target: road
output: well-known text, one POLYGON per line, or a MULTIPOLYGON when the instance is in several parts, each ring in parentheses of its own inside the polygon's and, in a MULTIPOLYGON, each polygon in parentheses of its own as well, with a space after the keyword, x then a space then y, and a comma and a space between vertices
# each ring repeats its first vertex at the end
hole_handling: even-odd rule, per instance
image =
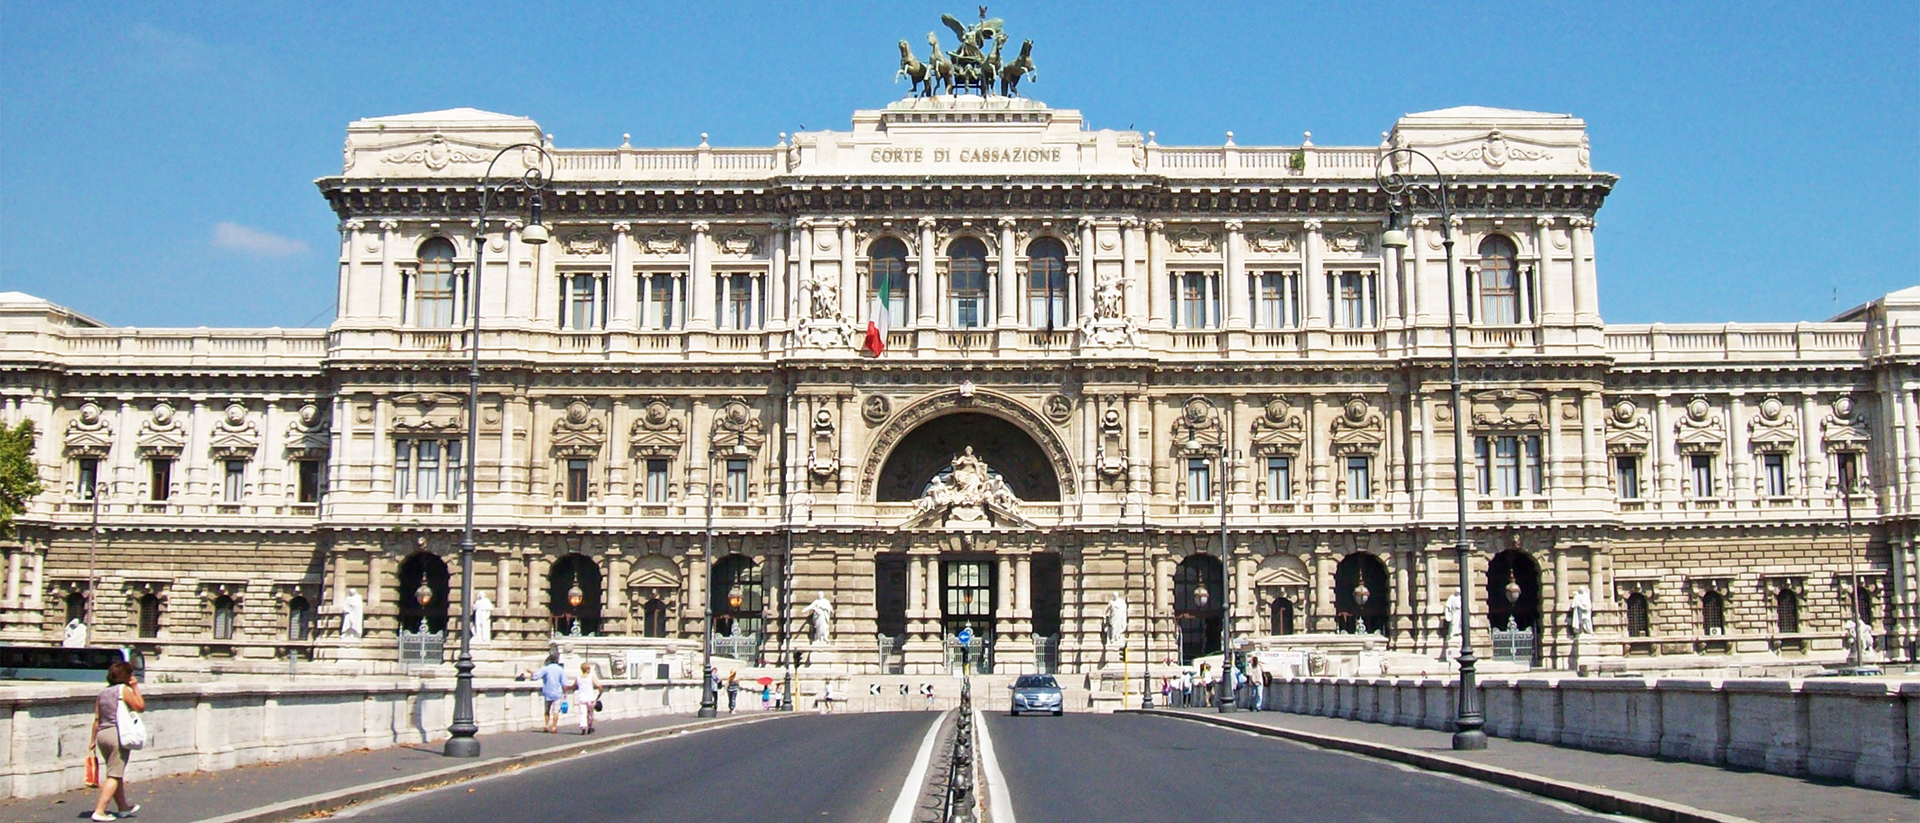
POLYGON ((1478 784, 1381 762, 1176 719, 1129 715, 1069 714, 1063 717, 989 715, 985 724, 1017 823, 1101 821, 1105 823, 1271 820, 1393 821, 1397 823, 1496 820, 1502 823, 1572 823, 1596 820, 1603 816, 1478 784))
POLYGON ((824 823, 876 823, 887 820, 922 741, 938 712, 794 716, 668 738, 496 777, 382 801, 337 815, 363 821, 470 823, 474 821, 696 821, 700 823, 768 823, 772 821, 820 821, 824 823))

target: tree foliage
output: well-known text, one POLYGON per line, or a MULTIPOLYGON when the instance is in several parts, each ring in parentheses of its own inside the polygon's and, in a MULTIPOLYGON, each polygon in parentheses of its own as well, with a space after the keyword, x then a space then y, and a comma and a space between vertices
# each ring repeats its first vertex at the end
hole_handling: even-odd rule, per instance
POLYGON ((11 535, 14 517, 25 510, 29 500, 44 490, 33 456, 35 444, 35 431, 32 421, 24 420, 12 427, 0 426, 0 537, 11 535))

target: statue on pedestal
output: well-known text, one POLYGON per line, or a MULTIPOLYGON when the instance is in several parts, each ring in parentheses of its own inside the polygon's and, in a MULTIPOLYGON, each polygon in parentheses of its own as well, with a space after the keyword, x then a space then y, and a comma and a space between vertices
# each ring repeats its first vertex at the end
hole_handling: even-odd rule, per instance
POLYGON ((364 636, 364 601, 358 591, 350 588, 342 608, 342 617, 340 633, 341 637, 352 637, 358 639, 364 636))
POLYGON ((1110 648, 1118 648, 1124 646, 1127 627, 1127 605, 1124 599, 1117 593, 1112 595, 1105 608, 1104 615, 1104 631, 1106 645, 1110 648))
POLYGON ((479 644, 489 643, 491 639, 491 613, 495 604, 484 594, 480 594, 472 604, 472 638, 474 643, 479 644))
POLYGON ((1583 587, 1578 589, 1571 599, 1569 610, 1569 626, 1571 631, 1576 638, 1593 633, 1592 610, 1592 601, 1587 588, 1583 587))
POLYGON ((812 640, 816 643, 830 643, 830 624, 833 612, 833 607, 824 592, 817 592, 817 598, 806 607, 803 613, 810 615, 812 631, 812 640))
POLYGON ((80 648, 87 646, 89 630, 87 625, 78 618, 73 618, 65 624, 62 646, 68 648, 80 648))
POLYGON ((1458 647, 1461 632, 1462 602, 1460 594, 1456 592, 1452 594, 1446 599, 1443 610, 1446 642, 1441 654, 1442 659, 1446 659, 1452 651, 1458 647))

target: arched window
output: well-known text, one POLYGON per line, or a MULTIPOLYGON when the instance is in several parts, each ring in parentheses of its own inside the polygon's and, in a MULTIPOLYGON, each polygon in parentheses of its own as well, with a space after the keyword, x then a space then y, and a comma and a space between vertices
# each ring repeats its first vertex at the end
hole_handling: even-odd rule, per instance
POLYGON ((1530 320, 1526 309, 1529 291, 1517 266, 1517 250, 1510 239, 1497 235, 1486 238, 1480 246, 1480 264, 1477 276, 1479 314, 1478 321, 1489 324, 1514 324, 1530 320))
POLYGON ((159 598, 154 593, 147 593, 138 600, 137 617, 137 635, 142 638, 157 638, 160 627, 161 604, 159 598))
POLYGON ((1295 606, 1289 598, 1282 596, 1275 598, 1270 607, 1270 633, 1274 635, 1290 635, 1295 633, 1296 629, 1295 606))
POLYGON ((1787 634, 1799 633, 1799 607, 1798 598, 1792 590, 1783 588, 1776 595, 1776 625, 1778 633, 1787 634))
POLYGON ((231 597, 223 595, 216 598, 213 602, 213 637, 217 640, 228 640, 233 639, 235 619, 235 603, 231 597))
POLYGON ((407 290, 406 301, 410 304, 412 325, 425 328, 450 328, 464 321, 464 313, 461 309, 461 279, 454 270, 455 249, 451 241, 442 237, 433 237, 424 242, 418 250, 416 268, 405 285, 407 290))
POLYGON ((1173 583, 1173 603, 1180 636, 1180 662, 1189 664, 1194 658, 1219 652, 1221 647, 1221 625, 1227 593, 1224 586, 1224 567, 1219 558, 1205 554, 1196 554, 1185 559, 1175 569, 1173 583))
POLYGON ((1724 600, 1719 592, 1710 590, 1703 594, 1701 600, 1701 622, 1703 633, 1709 635, 1721 635, 1725 633, 1725 611, 1724 600))
POLYGON ((668 610, 666 604, 656 597, 648 600, 642 607, 643 622, 642 631, 645 637, 663 638, 668 636, 668 610))
POLYGON ((904 327, 910 314, 908 301, 910 293, 907 266, 908 249, 902 240, 892 237, 884 237, 875 241, 869 249, 870 267, 870 279, 868 290, 869 319, 875 319, 884 310, 890 328, 904 327))
POLYGON ((1336 623, 1341 632, 1389 634, 1388 627, 1391 597, 1390 584, 1386 568, 1379 557, 1363 551, 1347 555, 1336 567, 1334 584, 1336 623))
POLYGON ((1870 624, 1874 624, 1875 606, 1872 593, 1864 586, 1856 586, 1854 604, 1857 620, 1870 624))
POLYGON ((1066 248, 1060 240, 1049 237, 1043 237, 1033 241, 1028 247, 1029 269, 1028 285, 1028 319, 1033 327, 1051 330, 1066 326, 1069 321, 1067 309, 1069 302, 1066 263, 1066 248))
POLYGON ((731 637, 759 637, 761 630, 763 605, 761 568, 749 557, 739 554, 730 554, 715 562, 712 569, 712 584, 710 604, 715 621, 714 632, 716 636, 731 637))
POLYGON ((1627 598, 1625 606, 1628 635, 1632 637, 1645 637, 1650 636, 1650 605, 1648 600, 1643 594, 1635 592, 1627 598))
POLYGON ((949 313, 951 326, 955 328, 979 328, 985 326, 988 301, 988 290, 986 274, 987 247, 977 238, 966 237, 955 240, 948 248, 949 267, 949 313))
POLYGON ((309 601, 304 596, 295 596, 288 603, 288 639, 292 641, 305 641, 311 639, 312 627, 312 609, 309 601))
POLYGON ((70 622, 77 620, 86 622, 86 594, 79 591, 73 591, 65 596, 64 601, 65 621, 70 622))
POLYGON ((590 557, 580 554, 568 554, 554 563, 548 572, 549 600, 548 606, 552 623, 552 631, 557 634, 572 634, 577 626, 580 635, 593 635, 601 632, 602 618, 602 574, 596 562, 590 557), (572 604, 573 591, 577 586, 581 602, 577 607, 572 604))
POLYGON ((428 632, 445 632, 448 620, 449 600, 448 596, 449 572, 444 561, 433 553, 422 551, 414 554, 401 564, 398 574, 398 590, 396 594, 399 621, 397 630, 417 633, 424 626, 428 632), (419 597, 423 584, 426 588, 427 602, 422 604, 419 597))

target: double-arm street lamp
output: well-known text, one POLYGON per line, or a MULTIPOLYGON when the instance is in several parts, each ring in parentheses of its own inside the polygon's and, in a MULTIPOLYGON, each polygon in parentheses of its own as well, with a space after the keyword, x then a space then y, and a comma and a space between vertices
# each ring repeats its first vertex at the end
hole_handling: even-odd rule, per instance
POLYGON ((550 235, 540 221, 541 204, 540 192, 548 187, 555 160, 543 146, 533 143, 520 143, 502 148, 488 164, 479 182, 479 209, 474 232, 473 266, 467 278, 466 308, 470 329, 466 435, 465 439, 463 529, 460 546, 462 623, 457 661, 453 719, 443 753, 451 757, 473 758, 481 755, 473 704, 473 660, 471 651, 473 562, 475 550, 475 506, 480 368, 480 288, 487 237, 487 213, 493 194, 511 189, 525 190, 530 196, 528 225, 520 232, 520 242, 537 246, 547 243, 550 235), (502 158, 515 151, 535 154, 537 158, 522 175, 494 183, 494 168, 502 158))
POLYGON ((1476 690, 1475 658, 1470 639, 1471 545, 1466 532, 1467 505, 1464 472, 1464 439, 1466 435, 1458 343, 1459 327, 1456 292, 1461 287, 1455 278, 1455 255, 1447 181, 1431 157, 1413 148, 1400 147, 1384 151, 1376 167, 1376 181, 1389 198, 1389 225, 1381 240, 1382 247, 1404 251, 1410 245, 1408 235, 1398 223, 1405 212, 1422 204, 1413 202, 1422 196, 1438 209, 1446 263, 1451 416, 1453 421, 1453 479, 1456 502, 1455 545, 1461 598, 1459 676, 1453 748, 1457 750, 1480 750, 1488 746, 1476 690), (1417 158, 1431 169, 1431 181, 1410 167, 1417 158), (1401 167, 1402 161, 1409 167, 1405 172, 1401 167))

